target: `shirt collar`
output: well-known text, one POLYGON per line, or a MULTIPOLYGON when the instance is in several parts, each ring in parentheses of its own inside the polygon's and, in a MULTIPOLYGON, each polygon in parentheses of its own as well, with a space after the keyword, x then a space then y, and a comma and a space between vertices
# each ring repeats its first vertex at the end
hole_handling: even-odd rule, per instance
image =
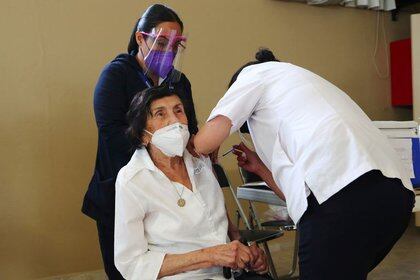
POLYGON ((157 168, 153 162, 146 148, 140 148, 135 150, 133 157, 135 158, 135 163, 136 169, 140 170, 145 169, 152 170, 150 171, 155 171, 157 168))
MULTIPOLYGON (((135 151, 133 156, 135 159, 135 165, 137 170, 147 169, 152 171, 156 171, 158 169, 157 168, 153 162, 146 148, 140 148, 135 151)), ((186 150, 185 149, 183 156, 187 169, 192 167, 194 170, 198 167, 200 167, 200 165, 197 160, 193 160, 193 156, 186 150)))

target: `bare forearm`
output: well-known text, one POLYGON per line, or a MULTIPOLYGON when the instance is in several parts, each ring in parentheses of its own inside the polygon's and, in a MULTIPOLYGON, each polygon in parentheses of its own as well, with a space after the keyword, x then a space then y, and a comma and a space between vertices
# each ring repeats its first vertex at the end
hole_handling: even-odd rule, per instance
POLYGON ((284 195, 280 190, 273 178, 272 173, 264 164, 262 164, 259 169, 257 173, 268 186, 271 190, 283 200, 285 200, 285 196, 284 195))
POLYGON ((159 273, 158 278, 161 278, 167 276, 178 274, 183 272, 195 270, 205 268, 212 266, 206 254, 202 249, 195 251, 183 254, 166 254, 159 273))
MULTIPOLYGON (((239 231, 237 227, 231 220, 228 214, 227 214, 228 222, 228 235, 231 241, 236 240, 240 240, 241 237, 239 231)), ((227 211, 225 212, 228 213, 227 211)))

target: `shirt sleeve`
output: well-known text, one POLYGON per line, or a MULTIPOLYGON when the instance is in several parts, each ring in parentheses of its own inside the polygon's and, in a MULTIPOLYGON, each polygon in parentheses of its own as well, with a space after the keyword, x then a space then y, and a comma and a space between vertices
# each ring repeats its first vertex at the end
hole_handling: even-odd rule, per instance
POLYGON ((129 103, 126 90, 126 75, 121 66, 114 63, 110 63, 105 67, 100 76, 94 91, 94 109, 95 117, 99 133, 100 155, 101 164, 106 171, 108 177, 116 177, 118 172, 129 160, 132 154, 130 143, 125 133, 128 127, 126 116, 129 103))
POLYGON ((207 121, 211 120, 217 116, 222 115, 230 119, 232 123, 231 134, 239 129, 247 120, 251 116, 257 105, 264 91, 263 81, 262 83, 261 75, 250 69, 245 68, 223 97, 219 101, 215 108, 212 111, 207 121))
POLYGON ((131 182, 124 182, 117 178, 116 187, 115 218, 115 226, 114 257, 115 265, 125 279, 157 279, 160 270, 166 253, 152 251, 148 250, 148 241, 145 236, 144 231, 144 225, 143 221, 145 217, 145 212, 141 204, 130 189, 137 187, 131 182))

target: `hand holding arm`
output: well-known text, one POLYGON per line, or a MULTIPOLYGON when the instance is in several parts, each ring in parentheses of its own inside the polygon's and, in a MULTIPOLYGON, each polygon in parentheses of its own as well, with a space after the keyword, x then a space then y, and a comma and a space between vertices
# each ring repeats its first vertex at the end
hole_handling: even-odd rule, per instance
POLYGON ((263 250, 259 248, 255 242, 249 246, 251 252, 254 257, 254 262, 250 264, 250 269, 260 274, 264 274, 268 272, 267 258, 263 250))

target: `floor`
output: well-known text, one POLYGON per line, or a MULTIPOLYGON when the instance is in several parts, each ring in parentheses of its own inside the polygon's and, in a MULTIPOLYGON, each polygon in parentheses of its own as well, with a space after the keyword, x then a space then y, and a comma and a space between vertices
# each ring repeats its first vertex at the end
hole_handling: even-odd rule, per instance
POLYGON ((37 279, 38 280, 104 280, 108 279, 105 274, 104 270, 98 270, 96 271, 91 271, 83 273, 77 273, 65 275, 49 277, 45 278, 37 279))
MULTIPOLYGON (((368 280, 420 280, 420 227, 414 227, 414 219, 403 236, 398 242, 390 253, 380 265, 369 275, 368 280)), ((277 271, 279 275, 284 275, 288 273, 292 258, 294 236, 294 232, 286 232, 284 236, 274 241, 270 241, 269 245, 271 250, 277 271)), ((84 273, 44 278, 42 280, 102 280, 107 279, 103 270, 84 273)))
MULTIPOLYGON (((390 253, 377 268, 368 275, 368 280, 389 280, 393 279, 404 280, 420 280, 420 227, 415 227, 413 218, 407 230, 400 240, 399 240, 390 253)), ((291 264, 293 248, 294 236, 294 232, 285 232, 287 233, 276 241, 272 241, 269 244, 271 252, 272 253, 278 275, 284 275, 288 273, 291 264)))

